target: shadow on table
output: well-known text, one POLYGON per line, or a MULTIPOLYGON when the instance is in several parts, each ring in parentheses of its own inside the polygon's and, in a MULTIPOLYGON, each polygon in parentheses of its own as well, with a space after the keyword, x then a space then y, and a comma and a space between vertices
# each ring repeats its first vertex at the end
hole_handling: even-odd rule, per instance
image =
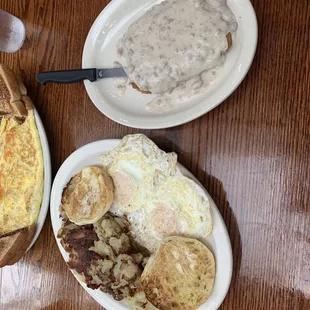
MULTIPOLYGON (((233 255, 233 265, 232 286, 239 273, 242 257, 242 245, 240 233, 237 221, 233 211, 227 199, 227 195, 222 182, 213 176, 206 173, 199 165, 199 163, 190 165, 196 168, 194 173, 192 172, 195 176, 207 190, 213 199, 222 216, 228 231, 231 242, 233 255)), ((160 136, 155 134, 151 139, 162 149, 166 151, 174 151, 178 153, 180 162, 186 162, 188 158, 192 157, 191 153, 184 152, 176 143, 166 136, 160 136)), ((189 169, 185 164, 185 168, 189 169)))
POLYGON ((44 307, 41 307, 40 310, 53 310, 68 309, 68 305, 66 305, 66 303, 64 301, 60 300, 61 301, 57 301, 48 305, 44 307))
MULTIPOLYGON (((233 270, 231 286, 233 286, 236 279, 239 273, 241 264, 242 256, 242 245, 240 233, 238 225, 237 220, 231 207, 227 199, 227 195, 222 182, 216 178, 210 175, 206 175, 204 184, 208 191, 215 203, 222 216, 224 221, 227 228, 231 243, 233 255, 233 270), (206 186, 207 183, 210 186, 206 186), (210 190, 207 188, 210 187, 210 190)), ((200 171, 199 175, 202 175, 200 171)))
POLYGON ((260 279, 251 275, 247 276, 238 276, 238 281, 233 284, 225 300, 220 309, 252 309, 254 310, 259 309, 282 310, 306 310, 310 309, 310 295, 305 293, 299 289, 289 288, 272 283, 272 281, 260 279))

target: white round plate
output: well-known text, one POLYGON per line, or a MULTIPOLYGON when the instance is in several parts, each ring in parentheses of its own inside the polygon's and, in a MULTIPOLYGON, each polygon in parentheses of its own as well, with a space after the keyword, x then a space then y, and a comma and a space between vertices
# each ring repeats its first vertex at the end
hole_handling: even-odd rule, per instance
MULTIPOLYGON (((145 95, 129 87, 124 97, 119 95, 113 79, 104 79, 94 82, 85 81, 85 86, 90 99, 101 112, 114 121, 129 127, 149 129, 167 128, 183 124, 197 118, 213 109, 227 98, 239 85, 249 70, 256 50, 257 40, 257 22, 255 13, 250 0, 227 0, 228 5, 236 16, 239 26, 234 38, 233 43, 223 67, 219 72, 216 80, 205 94, 198 97, 176 107, 170 111, 159 114, 150 113, 145 110, 146 105, 155 95, 145 95)), ((119 60, 116 51, 116 43, 123 35, 131 24, 147 11, 154 4, 162 2, 164 0, 112 0, 105 8, 96 19, 89 33, 84 46, 82 64, 82 68, 113 68, 113 62, 119 60)))
MULTIPOLYGON (((50 207, 51 216, 53 231, 60 251, 65 261, 69 261, 69 255, 62 247, 60 241, 56 236, 62 224, 59 211, 63 189, 74 175, 78 173, 84 168, 90 165, 101 166, 101 155, 110 151, 118 145, 121 140, 101 140, 86 145, 72 153, 61 166, 56 176, 52 187, 50 207)), ((225 224, 215 204, 209 194, 206 192, 209 198, 211 207, 211 211, 213 219, 213 231, 211 235, 203 241, 208 246, 215 256, 216 264, 216 275, 214 288, 211 296, 208 301, 199 308, 199 310, 213 310, 217 309, 223 301, 229 288, 232 274, 232 253, 230 241, 225 224)), ((79 279, 73 271, 76 278, 86 291, 100 304, 108 310, 123 310, 129 308, 115 300, 109 295, 104 293, 98 289, 94 290, 90 289, 82 282, 79 279)), ((196 178, 187 170, 183 166, 179 165, 182 173, 195 181, 202 186, 196 178)))
POLYGON ((36 231, 31 243, 28 248, 27 251, 31 248, 36 241, 43 227, 47 214, 49 207, 49 202, 51 186, 51 164, 49 147, 48 142, 43 124, 37 111, 35 110, 34 112, 36 123, 40 138, 43 156, 44 172, 43 195, 40 211, 37 221, 36 231))

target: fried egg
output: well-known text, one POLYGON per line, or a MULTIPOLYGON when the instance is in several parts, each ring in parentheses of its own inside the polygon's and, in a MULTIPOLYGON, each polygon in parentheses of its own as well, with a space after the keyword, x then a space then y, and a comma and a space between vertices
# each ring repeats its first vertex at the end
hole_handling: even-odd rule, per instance
POLYGON ((177 154, 173 153, 166 153, 159 149, 152 141, 142 134, 130 135, 123 138, 118 146, 109 153, 102 156, 102 162, 104 167, 113 179, 115 189, 114 196, 115 196, 112 209, 120 214, 131 212, 142 207, 146 200, 148 200, 155 188, 160 184, 168 177, 176 173, 177 154))
POLYGON ((109 153, 102 156, 103 165, 109 173, 113 180, 115 188, 113 207, 109 210, 118 216, 126 214, 131 225, 131 232, 136 241, 153 253, 164 237, 172 235, 181 235, 198 238, 208 236, 212 230, 212 220, 208 198, 202 188, 192 180, 182 175, 177 166, 177 155, 173 153, 166 153, 161 150, 149 139, 142 134, 125 136, 119 146, 109 153))
POLYGON ((209 201, 204 191, 200 186, 190 179, 178 172, 177 174, 168 178, 161 184, 142 208, 128 214, 128 218, 132 226, 132 232, 133 236, 137 242, 146 248, 152 253, 156 250, 164 236, 180 235, 197 238, 208 236, 212 230, 212 220, 210 210, 209 201))

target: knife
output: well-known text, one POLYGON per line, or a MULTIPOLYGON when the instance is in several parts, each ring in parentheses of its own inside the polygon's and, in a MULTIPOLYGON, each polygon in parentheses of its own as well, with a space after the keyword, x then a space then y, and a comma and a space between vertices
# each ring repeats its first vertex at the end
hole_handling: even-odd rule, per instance
POLYGON ((42 72, 37 74, 36 78, 38 82, 44 85, 48 83, 61 83, 66 84, 79 82, 84 80, 88 80, 92 82, 97 81, 95 80, 106 78, 127 77, 126 71, 122 68, 114 68, 98 69, 93 68, 89 69, 68 70, 60 71, 56 71, 42 72))

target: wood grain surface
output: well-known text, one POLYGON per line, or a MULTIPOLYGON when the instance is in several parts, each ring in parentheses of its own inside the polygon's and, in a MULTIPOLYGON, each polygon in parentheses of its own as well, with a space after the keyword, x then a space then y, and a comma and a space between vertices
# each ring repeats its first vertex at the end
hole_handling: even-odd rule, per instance
MULTIPOLYGON (((309 51, 310 7, 308 0, 289 1, 277 0, 253 0, 259 24, 259 44, 254 62, 242 85, 219 107, 199 119, 185 125, 165 130, 135 130, 116 124, 100 113, 90 101, 82 84, 63 85, 51 84, 44 87, 36 83, 35 76, 40 71, 80 67, 84 41, 94 20, 109 1, 99 0, 1 0, 0 7, 22 19, 26 26, 27 40, 19 52, 12 54, 0 53, 0 61, 9 65, 15 70, 19 70, 45 126, 49 140, 54 174, 69 154, 86 143, 103 138, 119 138, 129 133, 143 132, 150 137, 164 150, 177 152, 181 163, 197 176, 213 197, 226 223, 233 247, 234 265, 233 277, 230 290, 220 310, 237 310, 274 309, 279 310, 310 309, 310 197, 309 193, 310 169, 310 60, 309 51)), ((35 245, 18 264, 0 269, 0 309, 63 309, 103 309, 82 288, 70 273, 59 252, 52 231, 50 218, 48 217, 42 232, 35 245)))

